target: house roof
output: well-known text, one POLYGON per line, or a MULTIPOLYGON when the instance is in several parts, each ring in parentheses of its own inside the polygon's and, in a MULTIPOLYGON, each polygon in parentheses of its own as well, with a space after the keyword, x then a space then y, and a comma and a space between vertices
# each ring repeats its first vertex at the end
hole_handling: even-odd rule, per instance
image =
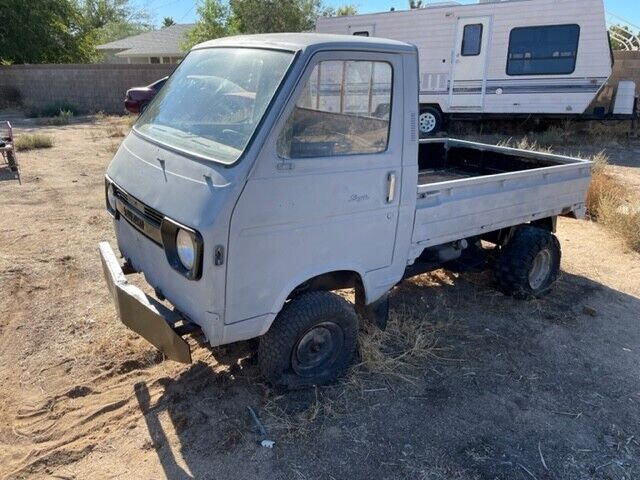
POLYGON ((189 29, 193 28, 194 24, 176 24, 158 30, 154 30, 97 46, 96 49, 101 50, 121 50, 114 55, 123 57, 142 56, 181 56, 185 54, 181 47, 185 34, 189 29))

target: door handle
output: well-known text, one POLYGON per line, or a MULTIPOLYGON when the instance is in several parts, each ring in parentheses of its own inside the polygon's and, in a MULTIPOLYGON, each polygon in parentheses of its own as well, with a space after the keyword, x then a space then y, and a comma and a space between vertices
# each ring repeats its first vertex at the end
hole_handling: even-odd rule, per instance
POLYGON ((389 172, 387 176, 387 188, 388 186, 387 194, 387 203, 393 203, 395 196, 396 180, 396 176, 395 172, 389 172))

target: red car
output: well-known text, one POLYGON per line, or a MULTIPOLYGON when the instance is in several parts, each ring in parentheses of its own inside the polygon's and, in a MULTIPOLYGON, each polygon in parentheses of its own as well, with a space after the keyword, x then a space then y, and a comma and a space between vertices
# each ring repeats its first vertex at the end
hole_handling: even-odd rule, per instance
POLYGON ((131 113, 136 114, 142 113, 146 107, 164 84, 168 77, 164 77, 144 87, 135 87, 127 90, 124 102, 126 110, 131 113))

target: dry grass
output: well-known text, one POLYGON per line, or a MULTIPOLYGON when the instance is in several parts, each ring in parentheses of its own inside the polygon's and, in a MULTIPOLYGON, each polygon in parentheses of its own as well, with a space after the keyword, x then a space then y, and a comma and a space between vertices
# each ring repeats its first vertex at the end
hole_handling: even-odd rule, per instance
POLYGON ((547 153, 551 153, 552 149, 548 144, 539 144, 537 140, 528 138, 530 137, 526 135, 518 140, 514 140, 513 138, 507 138, 509 139, 499 141, 496 145, 500 146, 520 149, 523 150, 529 150, 547 153))
MULTIPOLYGON (((608 158, 603 151, 588 159, 594 162, 591 182, 587 194, 586 202, 587 214, 593 220, 605 225, 622 237, 633 250, 640 252, 640 207, 630 204, 630 195, 626 187, 608 173, 608 158)), ((528 135, 516 141, 510 138, 497 144, 521 149, 551 152, 552 148, 548 146, 541 146, 538 142, 542 140, 538 137, 532 140, 528 135)))
POLYGON ((22 151, 35 149, 50 148, 52 147, 54 143, 52 137, 47 135, 39 134, 24 134, 18 136, 15 140, 15 147, 18 151, 22 151))
POLYGON ((330 395, 323 393, 315 386, 313 400, 305 407, 296 411, 291 411, 289 397, 285 395, 279 395, 267 401, 263 410, 268 433, 292 439, 303 438, 316 433, 319 427, 318 423, 330 418, 335 418, 348 414, 347 409, 337 408, 338 400, 330 398, 330 395))
POLYGON ((451 328, 451 323, 432 323, 417 310, 403 305, 399 310, 391 313, 389 321, 385 330, 381 330, 371 324, 366 324, 360 338, 360 351, 361 361, 353 370, 350 380, 359 383, 359 373, 367 372, 399 378, 413 384, 416 380, 415 373, 427 368, 433 360, 442 360, 445 349, 438 346, 439 335, 446 329, 451 328))
POLYGON ((640 252, 640 209, 629 203, 630 195, 626 188, 607 172, 607 156, 601 152, 593 157, 594 165, 592 172, 592 178, 587 197, 587 211, 591 218, 609 227, 623 238, 632 249, 640 252))
POLYGON ((117 138, 124 137, 127 135, 126 134, 125 130, 121 127, 117 125, 110 125, 107 129, 107 136, 111 138, 117 138))

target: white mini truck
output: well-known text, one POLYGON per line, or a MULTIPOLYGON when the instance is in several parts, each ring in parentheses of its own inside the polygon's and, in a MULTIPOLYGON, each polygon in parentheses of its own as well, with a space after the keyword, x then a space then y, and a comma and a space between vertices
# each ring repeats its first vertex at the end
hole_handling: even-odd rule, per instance
POLYGON ((581 217, 592 164, 584 160, 450 139, 418 140, 418 59, 415 47, 396 41, 347 36, 311 34, 272 34, 225 38, 197 45, 186 57, 135 124, 109 166, 105 183, 107 210, 112 216, 123 265, 106 242, 99 244, 104 272, 121 320, 173 360, 191 362, 190 348, 183 335, 199 330, 213 347, 260 336, 258 356, 262 374, 274 385, 299 386, 331 382, 347 368, 356 350, 359 318, 384 324, 388 310, 388 292, 405 278, 442 267, 457 270, 493 267, 499 290, 522 299, 538 297, 549 291, 559 271, 560 247, 554 233, 557 215, 581 217), (125 275, 140 271, 155 291, 155 299, 128 282, 125 275), (355 288, 355 305, 332 292, 344 288, 355 288))

